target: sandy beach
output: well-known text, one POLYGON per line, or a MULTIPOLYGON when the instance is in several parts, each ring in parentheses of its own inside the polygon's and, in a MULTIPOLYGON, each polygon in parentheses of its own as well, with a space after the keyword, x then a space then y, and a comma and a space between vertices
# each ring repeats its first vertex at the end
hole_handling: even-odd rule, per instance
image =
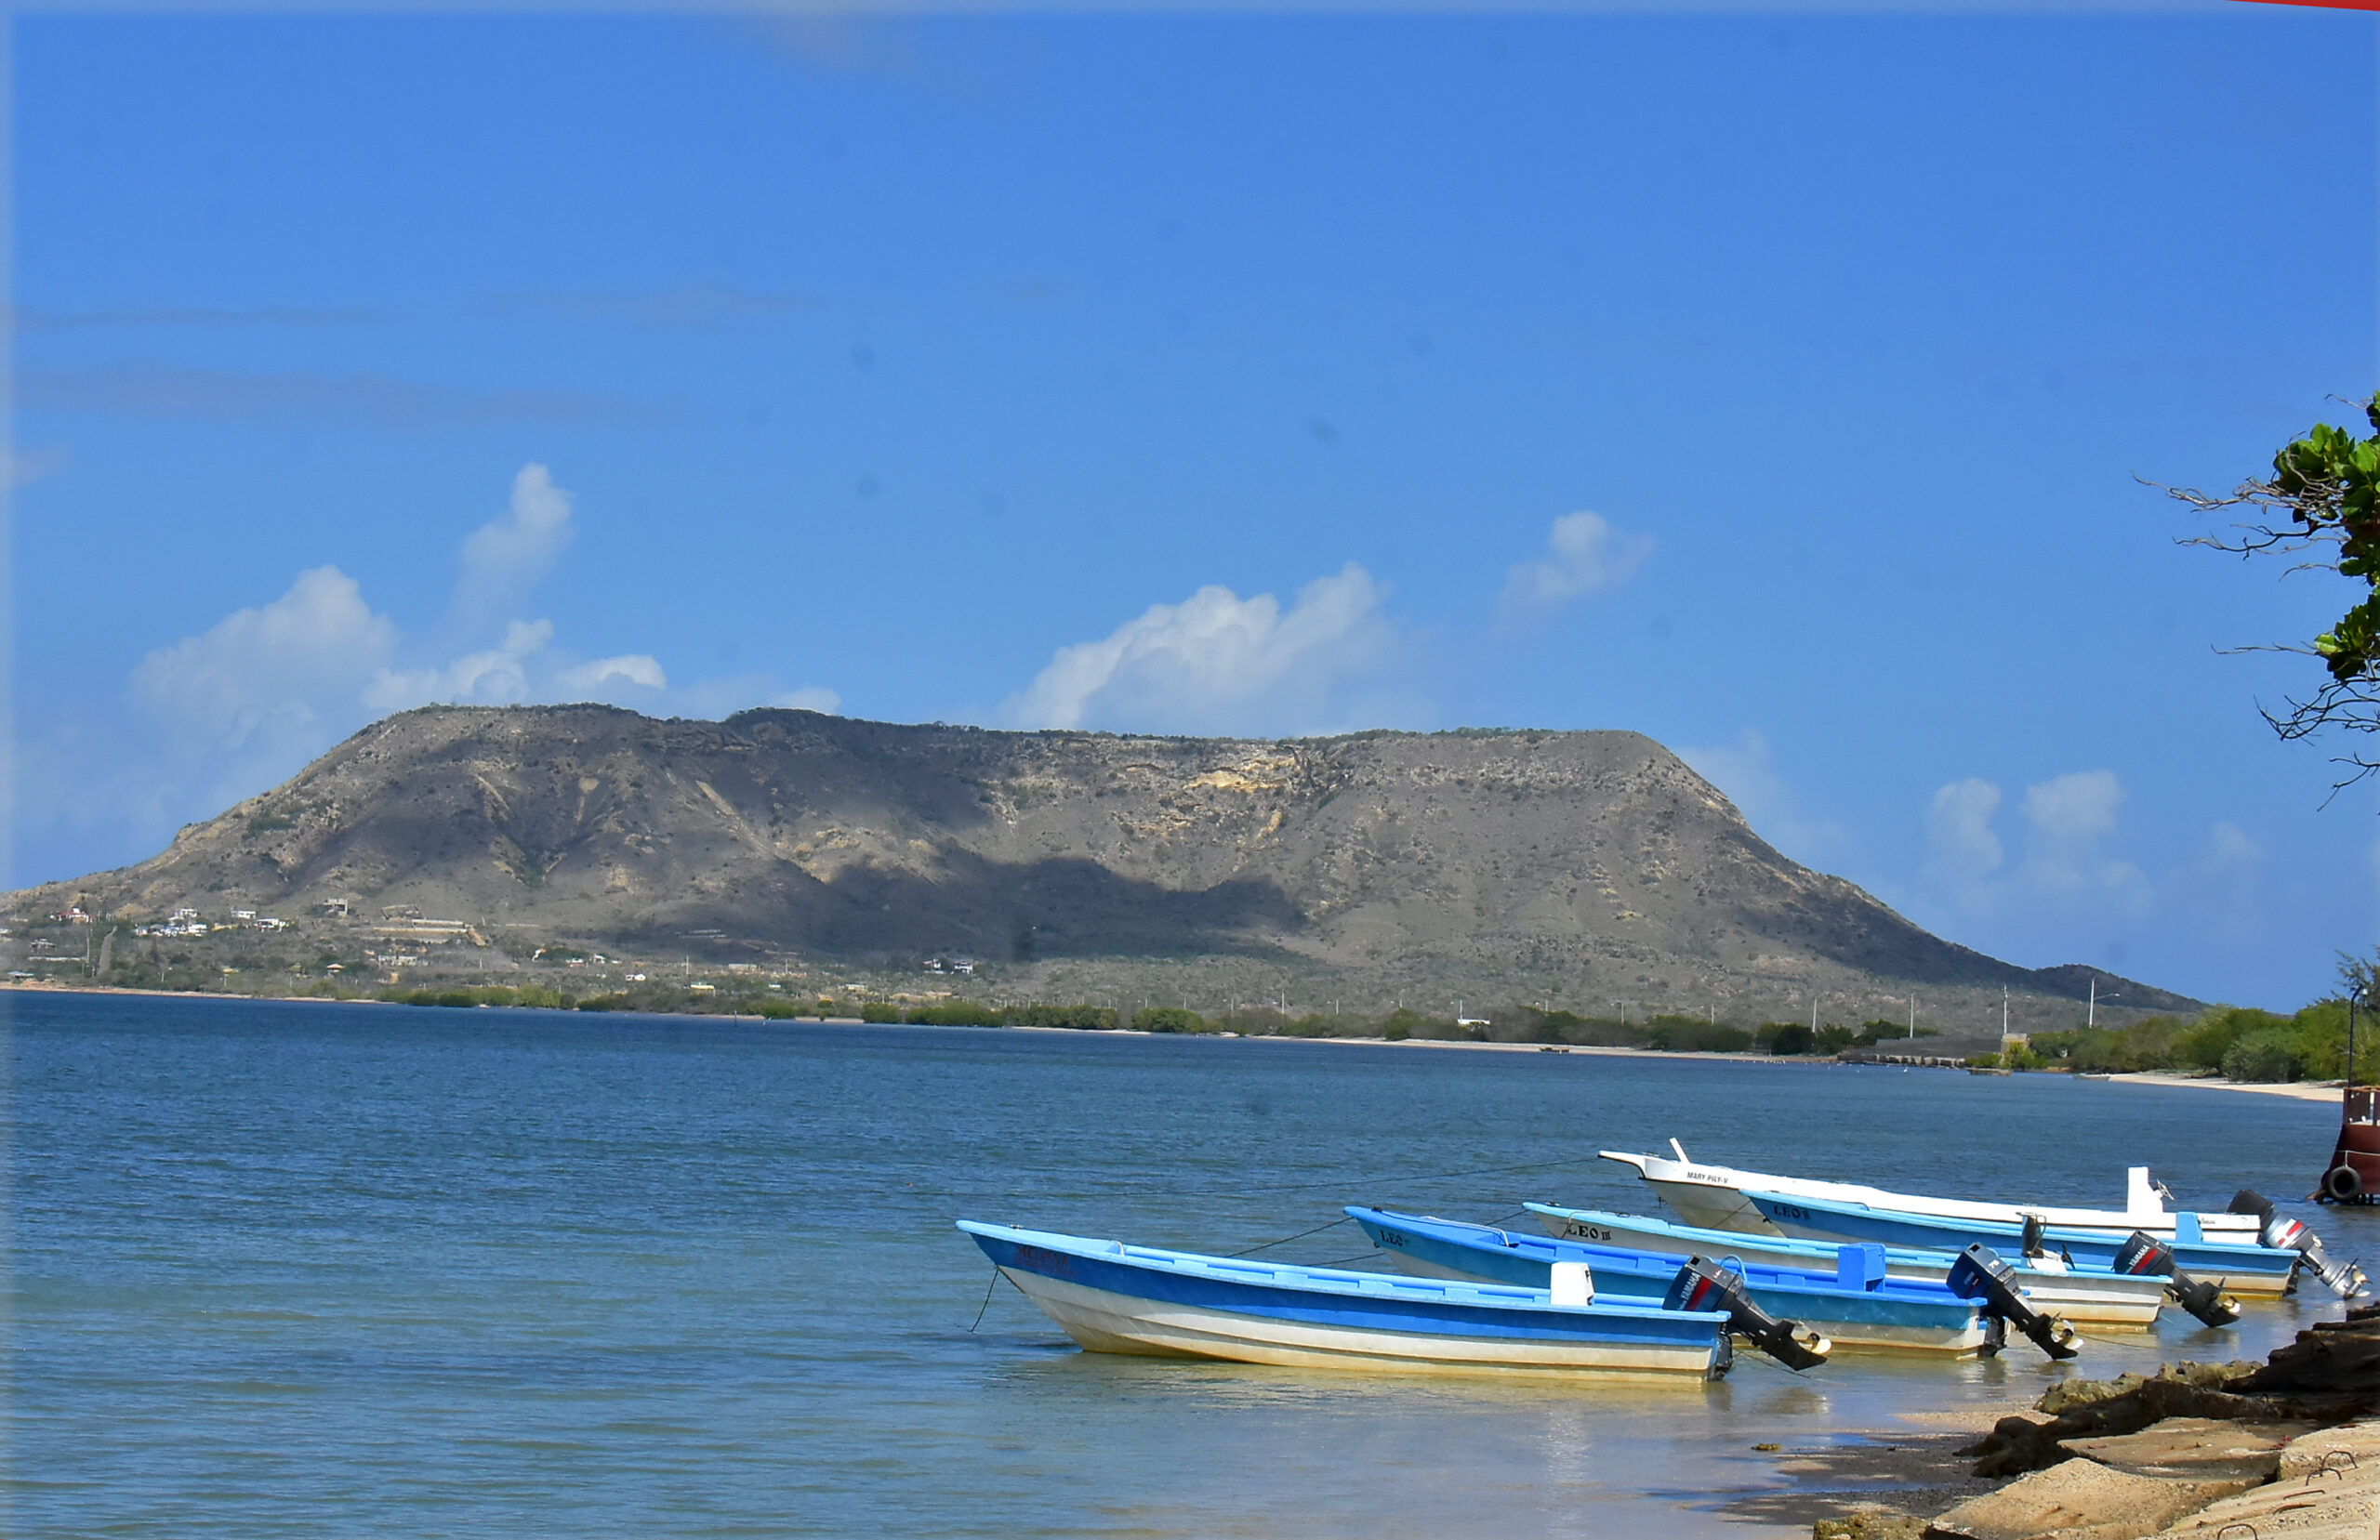
POLYGON ((2252 1093, 2321 1102, 2337 1102, 2343 1088, 2343 1082, 2245 1083, 2216 1077, 2195 1077, 2166 1073, 2146 1072, 2114 1074, 2106 1077, 2110 1083, 2204 1088, 2252 1093))

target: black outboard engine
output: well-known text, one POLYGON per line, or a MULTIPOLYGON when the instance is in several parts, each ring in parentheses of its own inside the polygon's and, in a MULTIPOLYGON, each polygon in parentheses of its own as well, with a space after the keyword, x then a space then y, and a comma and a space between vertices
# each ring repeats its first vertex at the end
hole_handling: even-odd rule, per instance
POLYGON ((1662 1305, 1669 1310, 1724 1311, 1729 1318, 1729 1331, 1744 1336, 1778 1362, 1798 1372, 1825 1362, 1832 1346, 1829 1339, 1792 1322, 1775 1319, 1750 1298, 1739 1274, 1699 1257, 1691 1257, 1680 1269, 1666 1292, 1662 1305))
POLYGON ((2317 1234, 2301 1222, 2280 1215, 2271 1202, 2250 1190, 2240 1190, 2228 1208, 2230 1213, 2256 1216, 2262 1221, 2258 1236, 2260 1244, 2272 1249, 2294 1250, 2302 1256, 2303 1265, 2341 1298, 2355 1298, 2368 1292, 2368 1281, 2358 1265, 2338 1263, 2328 1257, 2317 1234))
MULTIPOLYGON (((2023 1228, 2020 1242, 2021 1254, 2026 1259, 2045 1258, 2048 1254, 2045 1243, 2046 1220, 2043 1215, 2026 1211, 2023 1215, 2023 1228)), ((2061 1244, 2058 1255, 2067 1266, 2073 1266, 2073 1258, 2069 1251, 2061 1244)))
POLYGON ((2195 1280, 2176 1266, 2172 1247, 2145 1232, 2136 1230, 2117 1252, 2110 1266, 2116 1273, 2138 1276, 2165 1276, 2171 1280, 2165 1289, 2185 1310, 2208 1326, 2224 1326, 2235 1323, 2241 1314, 2237 1300, 2222 1295, 2215 1283, 2195 1280))
POLYGON ((2074 1329, 2061 1318, 2036 1311, 2024 1300, 2017 1286, 2015 1270, 1989 1247, 1977 1242, 1964 1248, 1950 1269, 1946 1282, 1952 1292, 1963 1297, 1981 1300, 1987 1312, 2003 1320, 2034 1341, 2050 1358, 2061 1360, 2077 1356, 2074 1329))

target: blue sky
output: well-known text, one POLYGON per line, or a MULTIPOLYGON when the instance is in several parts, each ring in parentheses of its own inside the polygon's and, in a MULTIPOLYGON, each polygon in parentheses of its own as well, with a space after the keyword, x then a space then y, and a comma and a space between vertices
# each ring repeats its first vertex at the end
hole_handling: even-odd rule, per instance
POLYGON ((2211 5, 2164 14, 923 18, 860 22, 635 17, 20 18, 16 33, 18 811, 12 880, 60 877, 152 854, 178 826, 271 784, 381 711, 430 700, 602 700, 690 716, 783 701, 883 719, 1273 734, 1464 725, 1638 729, 1687 754, 1790 855, 1852 878, 1945 935, 2023 963, 2091 962, 2206 996, 2290 1006, 2327 986, 2334 952, 2380 943, 2380 828, 2368 787, 2334 799, 2322 750, 2277 743, 2255 711, 2307 678, 2301 663, 2217 649, 2309 635, 2344 605, 2340 584, 2177 547, 2199 524, 2135 478, 2226 487, 2374 385, 2375 33, 2370 15, 2211 5))

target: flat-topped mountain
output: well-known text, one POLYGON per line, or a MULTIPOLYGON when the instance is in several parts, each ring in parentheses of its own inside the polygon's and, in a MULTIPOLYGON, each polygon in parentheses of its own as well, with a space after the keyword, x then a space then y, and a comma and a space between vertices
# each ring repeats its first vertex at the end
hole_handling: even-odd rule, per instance
MULTIPOLYGON (((658 719, 591 705, 412 710, 362 731, 282 786, 181 832, 166 851, 138 865, 12 895, 18 911, 82 903, 96 915, 162 918, 177 908, 416 915, 462 921, 510 949, 553 941, 699 957, 798 958, 900 973, 936 956, 968 955, 1013 985, 1263 997, 1278 989, 1376 1008, 1395 995, 1543 1003, 1597 1014, 1705 1009, 1744 1020, 1828 1018, 1897 1017, 1913 989, 1922 1018, 1969 1038, 1996 1029, 2003 986, 2025 998, 2024 1026, 2068 1025, 2090 970, 2025 970, 1930 935, 1850 883, 1801 867, 1764 843, 1721 794, 1657 742, 1628 731, 1375 732, 1284 743, 890 725, 782 709, 747 712, 721 722, 658 719)), ((2126 982, 2128 1007, 2187 1010, 2196 1002, 2126 982)))

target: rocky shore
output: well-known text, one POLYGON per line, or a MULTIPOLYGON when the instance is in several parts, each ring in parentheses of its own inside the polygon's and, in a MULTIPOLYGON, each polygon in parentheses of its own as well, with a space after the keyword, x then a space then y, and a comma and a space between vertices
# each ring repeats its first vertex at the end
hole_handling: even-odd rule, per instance
POLYGON ((2304 1331, 2264 1363, 2179 1364, 2112 1381, 2069 1380, 2049 1391, 2030 1414, 2003 1417, 1986 1437, 1956 1452, 1972 1462, 1972 1477, 2003 1481, 1929 1516, 1904 1503, 1869 1502, 1815 1523, 1815 1540, 2146 1540, 2188 1536, 2212 1539, 2370 1540, 2380 1526, 2380 1304, 2304 1331))

